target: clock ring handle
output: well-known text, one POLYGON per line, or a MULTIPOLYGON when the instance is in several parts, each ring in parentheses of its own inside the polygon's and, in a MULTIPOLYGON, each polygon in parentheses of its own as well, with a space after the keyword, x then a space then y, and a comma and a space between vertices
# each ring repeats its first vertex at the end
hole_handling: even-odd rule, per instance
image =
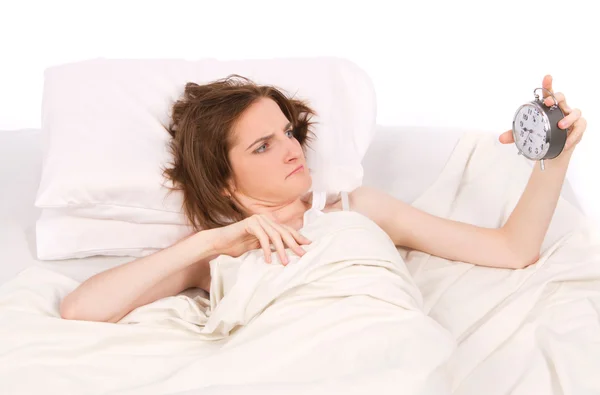
POLYGON ((553 93, 554 92, 552 92, 545 88, 535 88, 534 91, 535 99, 538 100, 539 100, 539 95, 535 92, 539 89, 541 89, 547 92, 551 95, 554 100, 555 104, 551 107, 558 107, 558 102, 553 93))

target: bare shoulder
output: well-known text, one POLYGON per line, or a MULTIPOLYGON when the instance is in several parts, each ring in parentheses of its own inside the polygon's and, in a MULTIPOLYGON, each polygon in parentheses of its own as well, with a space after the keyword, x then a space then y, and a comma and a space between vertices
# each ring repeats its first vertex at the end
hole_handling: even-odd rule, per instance
POLYGON ((381 227, 384 227, 385 222, 393 212, 403 208, 409 208, 410 206, 404 202, 397 199, 384 191, 372 187, 362 186, 349 193, 349 203, 352 211, 355 211, 366 216, 376 223, 381 227))
MULTIPOLYGON (((399 222, 396 218, 406 218, 411 211, 415 210, 412 206, 392 196, 386 192, 373 187, 361 186, 348 194, 350 210, 361 214, 369 218, 374 222, 393 238, 399 240, 403 239, 402 234, 405 229, 399 226, 399 222)), ((341 198, 327 206, 326 211, 338 211, 343 210, 341 198)))
POLYGON ((362 204, 370 201, 370 200, 385 196, 391 197, 390 195, 383 191, 379 189, 373 187, 365 186, 361 186, 352 191, 349 195, 352 199, 356 199, 356 203, 362 204))

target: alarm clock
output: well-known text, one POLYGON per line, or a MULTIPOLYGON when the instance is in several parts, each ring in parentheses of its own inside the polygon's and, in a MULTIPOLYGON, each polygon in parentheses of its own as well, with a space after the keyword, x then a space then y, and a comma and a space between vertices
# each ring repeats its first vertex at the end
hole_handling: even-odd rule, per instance
POLYGON ((535 100, 520 106, 515 113, 513 120, 512 131, 516 147, 518 148, 518 154, 522 155, 531 160, 540 160, 541 170, 544 170, 544 160, 556 158, 562 151, 565 145, 567 137, 567 129, 562 129, 558 126, 558 122, 564 118, 564 114, 558 105, 558 102, 552 93, 545 88, 536 88, 534 91, 535 100), (549 93, 554 100, 554 104, 549 107, 545 105, 536 92, 541 89, 549 93))

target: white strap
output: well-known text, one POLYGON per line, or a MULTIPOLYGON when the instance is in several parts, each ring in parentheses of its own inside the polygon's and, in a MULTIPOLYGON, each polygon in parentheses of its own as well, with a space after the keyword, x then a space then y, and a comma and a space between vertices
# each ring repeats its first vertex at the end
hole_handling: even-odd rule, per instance
POLYGON ((313 197, 311 210, 320 211, 321 211, 325 208, 327 195, 326 197, 326 192, 318 191, 320 192, 314 191, 313 193, 313 197))
POLYGON ((325 206, 326 202, 326 193, 320 192, 313 192, 312 207, 304 213, 304 227, 310 223, 319 216, 323 215, 322 211, 325 206))
POLYGON ((342 205, 343 211, 350 211, 349 203, 348 194, 346 191, 342 191, 341 194, 342 205))

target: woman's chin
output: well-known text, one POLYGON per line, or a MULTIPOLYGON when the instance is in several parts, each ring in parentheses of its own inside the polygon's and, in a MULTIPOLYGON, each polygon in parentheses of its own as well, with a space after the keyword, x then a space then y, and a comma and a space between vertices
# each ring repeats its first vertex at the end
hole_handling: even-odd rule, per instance
POLYGON ((310 189, 312 185, 312 179, 310 175, 304 176, 301 177, 297 177, 293 179, 288 179, 286 183, 286 190, 295 195, 303 195, 307 193, 310 189))
POLYGON ((307 174, 302 177, 298 179, 298 184, 300 188, 301 188, 303 193, 305 193, 311 188, 312 184, 312 177, 308 174, 307 174))

